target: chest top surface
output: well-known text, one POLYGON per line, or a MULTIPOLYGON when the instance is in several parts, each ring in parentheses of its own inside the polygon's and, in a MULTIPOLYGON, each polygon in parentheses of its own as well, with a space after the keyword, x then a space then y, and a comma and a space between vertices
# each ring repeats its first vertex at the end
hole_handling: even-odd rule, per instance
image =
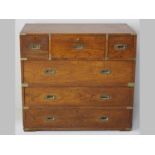
POLYGON ((126 24, 89 24, 91 23, 87 24, 42 24, 36 23, 38 24, 26 24, 23 29, 22 28, 21 34, 25 33, 28 34, 33 34, 37 33, 41 34, 54 33, 95 33, 112 34, 135 34, 134 30, 131 28, 126 24))

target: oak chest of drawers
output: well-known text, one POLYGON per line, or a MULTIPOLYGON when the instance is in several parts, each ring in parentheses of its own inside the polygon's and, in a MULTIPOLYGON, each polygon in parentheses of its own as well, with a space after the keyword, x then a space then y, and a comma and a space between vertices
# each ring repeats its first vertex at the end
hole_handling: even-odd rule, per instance
POLYGON ((26 24, 20 34, 21 61, 23 108, 23 123, 25 131, 46 130, 132 130, 132 115, 133 107, 134 85, 135 68, 136 48, 136 34, 127 24, 26 24))

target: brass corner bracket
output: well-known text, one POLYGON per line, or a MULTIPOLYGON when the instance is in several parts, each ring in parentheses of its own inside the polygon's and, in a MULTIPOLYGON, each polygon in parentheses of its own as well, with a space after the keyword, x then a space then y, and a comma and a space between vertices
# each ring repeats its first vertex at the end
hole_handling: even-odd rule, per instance
POLYGON ((124 130, 129 131, 133 130, 131 129, 133 128, 127 128, 124 130))
POLYGON ((21 61, 27 61, 29 59, 27 58, 20 58, 21 61))
POLYGON ((136 36, 137 35, 136 32, 132 32, 131 35, 136 36))
POLYGON ((52 58, 51 54, 49 54, 49 59, 47 60, 51 60, 52 58))
POLYGON ((134 108, 132 107, 128 107, 130 106, 126 107, 126 109, 131 110, 134 108))
POLYGON ((22 83, 22 87, 28 87, 28 83, 22 83))
POLYGON ((25 110, 29 109, 29 107, 25 106, 22 108, 25 110))
POLYGON ((130 87, 134 87, 136 85, 133 83, 128 83, 127 86, 130 87))
POLYGON ((20 33, 20 35, 26 35, 26 33, 20 33))

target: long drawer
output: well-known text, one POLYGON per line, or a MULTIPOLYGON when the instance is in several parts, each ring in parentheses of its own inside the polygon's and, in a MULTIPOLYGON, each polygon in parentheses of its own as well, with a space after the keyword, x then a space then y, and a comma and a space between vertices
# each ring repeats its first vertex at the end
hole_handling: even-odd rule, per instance
POLYGON ((31 84, 43 85, 54 86, 95 86, 114 85, 127 85, 127 83, 135 81, 134 80, 134 67, 135 63, 132 61, 25 61, 23 65, 23 70, 24 70, 23 74, 24 82, 31 84))
POLYGON ((90 88, 88 87, 27 87, 29 88, 25 88, 24 94, 25 98, 25 106, 77 106, 102 106, 100 107, 109 106, 132 106, 133 98, 133 88, 123 87, 101 87, 103 88, 95 87, 90 88))
POLYGON ((24 122, 24 126, 25 130, 77 130, 125 130, 130 129, 132 124, 132 110, 126 109, 119 109, 91 108, 66 108, 63 107, 59 108, 47 108, 29 109, 25 110, 24 117, 25 117, 24 122))

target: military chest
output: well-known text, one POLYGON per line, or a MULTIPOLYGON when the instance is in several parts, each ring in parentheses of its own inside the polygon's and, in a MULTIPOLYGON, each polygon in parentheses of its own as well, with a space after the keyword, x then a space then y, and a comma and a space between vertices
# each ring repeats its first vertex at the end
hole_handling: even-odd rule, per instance
POLYGON ((136 51, 136 34, 127 24, 26 24, 20 34, 21 65, 22 83, 23 118, 24 131, 49 130, 132 130, 132 118, 134 89, 135 69, 136 51))

